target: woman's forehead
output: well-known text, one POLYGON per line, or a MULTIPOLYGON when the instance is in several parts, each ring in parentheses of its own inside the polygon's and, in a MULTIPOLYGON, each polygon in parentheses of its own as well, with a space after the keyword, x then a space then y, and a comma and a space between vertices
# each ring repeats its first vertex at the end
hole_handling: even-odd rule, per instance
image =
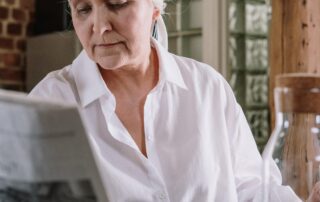
MULTIPOLYGON (((163 0, 146 0, 148 1, 152 1, 153 2, 155 6, 160 6, 158 5, 163 4, 163 0)), ((68 0, 69 3, 75 3, 81 0, 68 0)), ((106 0, 111 2, 112 1, 128 1, 126 0, 106 0)), ((91 1, 89 0, 88 0, 86 1, 91 1)), ((138 0, 140 1, 142 0, 138 0)))
POLYGON ((68 2, 71 8, 75 6, 79 3, 92 3, 102 1, 104 2, 113 4, 114 3, 124 3, 128 1, 143 1, 147 3, 152 3, 154 7, 160 10, 161 13, 164 9, 164 0, 68 0, 68 2))

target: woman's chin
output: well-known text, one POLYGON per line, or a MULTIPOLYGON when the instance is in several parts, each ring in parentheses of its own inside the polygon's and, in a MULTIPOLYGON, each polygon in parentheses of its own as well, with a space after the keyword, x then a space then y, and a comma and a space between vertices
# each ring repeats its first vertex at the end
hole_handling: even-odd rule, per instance
POLYGON ((125 61, 123 59, 117 58, 112 58, 108 57, 108 58, 101 59, 96 61, 100 68, 107 70, 115 70, 120 68, 124 66, 125 66, 125 61))

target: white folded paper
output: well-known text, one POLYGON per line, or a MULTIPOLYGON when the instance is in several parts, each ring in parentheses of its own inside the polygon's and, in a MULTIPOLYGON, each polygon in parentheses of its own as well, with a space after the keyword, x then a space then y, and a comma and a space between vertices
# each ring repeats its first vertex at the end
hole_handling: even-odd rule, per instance
POLYGON ((25 201, 50 202, 57 201, 62 202, 66 201, 85 202, 104 202, 108 201, 105 192, 90 144, 89 138, 87 136, 77 106, 31 98, 25 94, 9 91, 0 90, 0 201, 25 201))

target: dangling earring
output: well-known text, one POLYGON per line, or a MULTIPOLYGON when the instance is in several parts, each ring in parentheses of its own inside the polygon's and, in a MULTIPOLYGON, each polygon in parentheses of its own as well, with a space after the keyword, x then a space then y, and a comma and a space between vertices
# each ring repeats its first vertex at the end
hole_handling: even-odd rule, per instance
POLYGON ((156 39, 158 39, 158 35, 157 24, 157 20, 156 20, 153 25, 152 33, 152 37, 156 39))

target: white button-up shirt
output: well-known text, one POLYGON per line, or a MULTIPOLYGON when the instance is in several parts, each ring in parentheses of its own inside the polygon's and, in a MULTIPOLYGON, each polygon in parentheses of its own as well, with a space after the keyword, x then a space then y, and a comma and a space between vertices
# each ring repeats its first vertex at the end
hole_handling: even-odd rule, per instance
POLYGON ((156 49, 159 59, 159 81, 155 88, 148 94, 144 108, 144 119, 147 159, 141 152, 128 132, 115 113, 116 101, 100 75, 97 65, 90 59, 84 51, 67 67, 49 74, 34 88, 31 94, 51 99, 56 99, 79 104, 88 133, 93 143, 98 163, 109 200, 113 202, 134 201, 140 202, 147 201, 197 202, 212 201, 230 202, 237 201, 250 201, 256 196, 261 186, 262 160, 259 153, 243 113, 235 99, 232 90, 222 76, 209 66, 191 59, 177 56, 169 53, 155 41, 151 42, 156 49))

